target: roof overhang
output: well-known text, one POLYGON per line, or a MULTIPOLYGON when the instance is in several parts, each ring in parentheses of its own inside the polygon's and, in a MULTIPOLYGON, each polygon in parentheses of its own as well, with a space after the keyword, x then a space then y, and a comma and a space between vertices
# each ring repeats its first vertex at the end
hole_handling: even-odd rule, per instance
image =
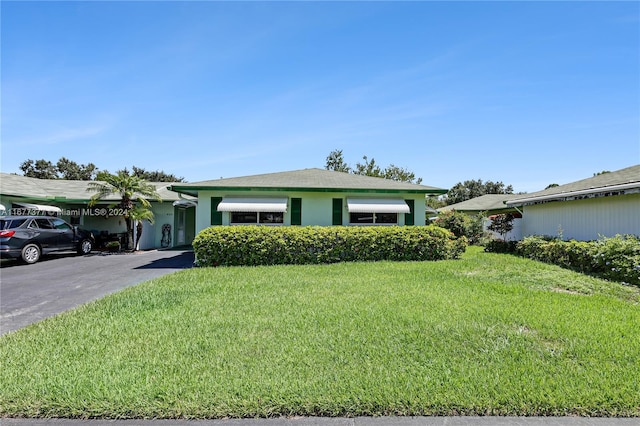
POLYGON ((63 211, 58 207, 54 206, 37 204, 18 202, 13 203, 17 205, 22 207, 27 210, 33 211, 53 213, 60 213, 63 211))
POLYGON ((346 193, 379 194, 412 194, 439 195, 446 194, 449 190, 436 188, 432 189, 386 189, 382 188, 378 189, 364 188, 334 188, 330 187, 322 188, 296 187, 254 187, 218 186, 199 186, 174 185, 167 187, 168 190, 196 197, 200 191, 249 192, 247 191, 256 192, 298 192, 321 193, 346 193))
POLYGON ((197 201, 188 200, 184 199, 180 199, 173 202, 172 205, 175 207, 180 207, 185 208, 196 207, 197 205, 197 201))
POLYGON ((615 185, 604 187, 591 188, 582 190, 549 194, 541 194, 537 196, 528 197, 510 200, 505 201, 505 204, 510 207, 519 206, 549 201, 565 201, 602 196, 620 195, 636 193, 640 192, 640 182, 634 182, 625 184, 615 185))
POLYGON ((410 213, 410 208, 404 200, 400 199, 355 199, 347 198, 347 205, 349 213, 410 213))
POLYGON ((226 197, 218 204, 217 211, 222 212, 287 212, 287 198, 238 198, 226 197))

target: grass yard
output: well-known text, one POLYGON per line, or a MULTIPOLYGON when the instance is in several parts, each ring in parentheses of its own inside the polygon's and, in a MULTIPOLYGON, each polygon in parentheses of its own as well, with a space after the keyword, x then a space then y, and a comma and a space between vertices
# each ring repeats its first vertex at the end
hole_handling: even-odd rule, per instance
POLYGON ((111 418, 207 418, 305 415, 324 416, 388 415, 547 415, 640 416, 640 289, 603 281, 552 266, 507 255, 488 254, 471 247, 461 260, 399 263, 385 262, 300 266, 204 268, 188 270, 143 284, 0 338, 0 416, 111 418))

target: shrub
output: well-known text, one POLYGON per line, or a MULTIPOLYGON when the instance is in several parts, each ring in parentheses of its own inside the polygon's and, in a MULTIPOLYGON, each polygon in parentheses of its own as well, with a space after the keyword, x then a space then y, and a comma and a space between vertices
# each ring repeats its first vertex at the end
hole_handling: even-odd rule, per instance
POLYGON ((640 285, 640 237, 629 235, 622 236, 618 236, 611 238, 604 237, 593 243, 592 256, 592 261, 594 269, 598 273, 605 278, 610 280, 626 282, 631 284, 640 285))
POLYGON ((458 258, 466 248, 466 237, 457 238, 449 231, 433 226, 399 227, 395 226, 385 227, 273 227, 251 226, 218 226, 205 229, 198 234, 192 243, 198 266, 239 265, 310 264, 315 263, 332 263, 346 261, 366 261, 389 260, 397 261, 414 260, 437 260, 458 258))
POLYGON ((503 253, 516 253, 517 241, 506 241, 502 240, 492 239, 484 244, 484 252, 503 253))
POLYGON ((434 222, 434 225, 447 229, 453 233, 457 237, 465 236, 470 244, 479 244, 485 233, 483 229, 484 215, 480 214, 472 216, 464 213, 452 210, 440 214, 434 222))
POLYGON ((528 237, 517 244, 517 252, 521 255, 528 258, 554 264, 581 272, 587 273, 611 280, 640 286, 640 237, 628 235, 624 236, 618 235, 611 238, 603 237, 596 241, 586 242, 572 240, 564 241, 547 237, 528 237))

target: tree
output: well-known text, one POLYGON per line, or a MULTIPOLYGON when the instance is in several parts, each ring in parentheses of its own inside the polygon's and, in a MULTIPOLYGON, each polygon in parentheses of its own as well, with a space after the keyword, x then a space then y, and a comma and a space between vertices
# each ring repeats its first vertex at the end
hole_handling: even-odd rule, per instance
POLYGON ((604 174, 611 173, 611 172, 607 170, 602 170, 604 171, 598 172, 593 174, 594 177, 600 175, 604 174))
POLYGON ((21 164, 19 168, 24 172, 24 176, 35 178, 44 179, 57 179, 57 170, 55 165, 49 161, 43 160, 45 159, 35 161, 28 159, 21 164))
POLYGON ((514 217, 512 213, 507 213, 505 214, 499 214, 492 217, 490 225, 488 227, 489 230, 497 233, 501 235, 502 241, 506 241, 506 235, 513 229, 513 225, 514 217))
MULTIPOLYGON (((178 177, 172 174, 165 173, 165 172, 160 170, 154 171, 148 171, 142 168, 132 166, 132 173, 126 168, 118 170, 116 173, 122 172, 143 179, 148 182, 187 182, 183 177, 178 177)), ((96 180, 106 180, 102 178, 111 174, 110 172, 105 170, 97 174, 96 180)))
POLYGON ((345 163, 343 156, 343 150, 334 150, 327 156, 326 161, 325 169, 335 171, 347 173, 351 173, 351 168, 345 163))
POLYGON ((405 169, 392 164, 384 169, 377 165, 374 158, 369 159, 366 155, 363 157, 364 163, 356 163, 356 167, 352 168, 344 161, 343 150, 333 150, 326 158, 325 169, 335 171, 360 175, 384 178, 392 180, 420 184, 422 181, 421 177, 416 179, 415 174, 405 169))
POLYGON ((560 185, 556 183, 551 183, 553 184, 549 184, 545 189, 545 190, 548 189, 555 187, 557 187, 560 185))
POLYGON ((184 177, 178 177, 172 174, 168 174, 161 170, 152 171, 148 171, 142 168, 139 168, 135 166, 132 166, 132 174, 145 180, 149 182, 185 182, 184 177))
POLYGON ((356 163, 356 166, 353 172, 354 174, 375 177, 384 177, 384 173, 380 167, 376 164, 375 159, 368 160, 367 155, 363 156, 364 163, 356 163))
POLYGON ((513 194, 513 188, 511 185, 505 186, 504 182, 496 182, 488 181, 485 183, 480 179, 476 180, 468 180, 458 183, 451 188, 447 194, 446 201, 448 205, 454 204, 474 198, 487 194, 513 194))
POLYGON ((59 179, 74 180, 92 180, 94 179, 98 169, 93 163, 88 163, 87 165, 79 164, 64 157, 61 157, 58 161, 56 165, 59 179))
POLYGON ((20 167, 25 176, 43 179, 89 180, 93 180, 98 170, 96 166, 92 163, 86 165, 77 163, 62 156, 55 165, 50 161, 42 159, 35 161, 29 159, 23 162, 20 167))
POLYGON ((117 174, 101 175, 102 181, 94 182, 89 183, 88 191, 97 192, 91 198, 89 205, 93 206, 99 201, 110 195, 116 194, 120 196, 120 202, 116 204, 123 211, 127 231, 128 245, 127 249, 131 249, 133 241, 133 232, 131 212, 138 203, 143 207, 148 209, 151 205, 147 198, 152 198, 157 201, 161 201, 161 196, 157 193, 156 188, 145 180, 121 170, 117 174))
POLYGON ((414 173, 407 170, 403 168, 390 164, 384 171, 384 178, 393 180, 398 181, 409 182, 413 182, 419 185, 422 181, 422 178, 416 178, 414 173))

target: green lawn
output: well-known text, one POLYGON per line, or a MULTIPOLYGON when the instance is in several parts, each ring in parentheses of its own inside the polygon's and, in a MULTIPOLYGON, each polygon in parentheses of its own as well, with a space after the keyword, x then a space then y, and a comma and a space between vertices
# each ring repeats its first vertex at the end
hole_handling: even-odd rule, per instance
POLYGON ((552 266, 507 255, 488 254, 472 247, 460 260, 432 262, 391 262, 243 268, 193 269, 148 282, 0 339, 0 416, 143 418, 204 418, 297 415, 345 416, 368 415, 553 415, 640 416, 640 290, 592 278, 552 266))

